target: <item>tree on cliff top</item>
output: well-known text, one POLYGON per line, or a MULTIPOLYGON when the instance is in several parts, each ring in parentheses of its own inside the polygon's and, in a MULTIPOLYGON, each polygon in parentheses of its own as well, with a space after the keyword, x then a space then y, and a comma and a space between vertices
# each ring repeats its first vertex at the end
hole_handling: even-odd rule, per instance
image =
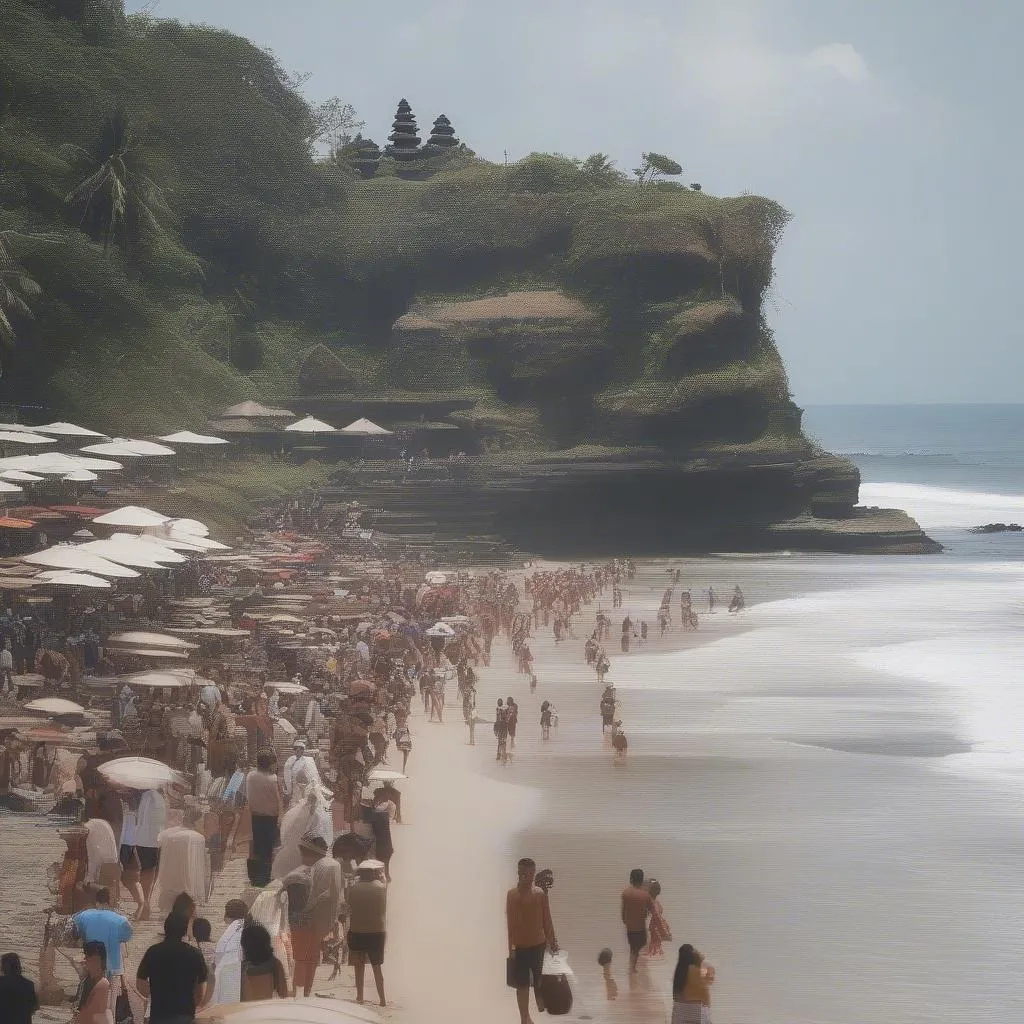
POLYGON ((634 169, 634 174, 637 178, 637 184, 641 187, 660 176, 677 176, 682 174, 683 168, 678 162, 662 154, 654 152, 646 152, 642 154, 642 167, 634 169))
POLYGON ((65 155, 95 168, 92 173, 67 195, 66 203, 79 216, 78 225, 97 240, 102 240, 105 253, 111 242, 117 236, 125 249, 147 236, 157 235, 162 231, 156 214, 171 215, 161 191, 150 177, 145 154, 134 138, 124 111, 120 108, 108 119, 95 155, 71 144, 63 147, 65 155))
POLYGON ((7 232, 0 232, 0 343, 6 348, 12 348, 17 340, 17 334, 12 318, 32 318, 32 313, 29 303, 40 295, 42 290, 38 283, 28 274, 14 258, 8 248, 6 238, 7 232))

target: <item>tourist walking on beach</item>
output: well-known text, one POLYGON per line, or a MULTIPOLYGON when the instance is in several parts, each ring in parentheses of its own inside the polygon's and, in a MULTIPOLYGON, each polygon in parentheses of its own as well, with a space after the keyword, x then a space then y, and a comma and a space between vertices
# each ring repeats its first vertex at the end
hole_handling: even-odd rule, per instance
POLYGON ((241 964, 243 955, 241 943, 241 936, 248 911, 245 901, 238 899, 233 899, 227 902, 224 913, 225 929, 215 947, 213 958, 214 971, 209 987, 211 991, 209 1003, 214 1005, 231 1004, 241 1001, 241 964))
POLYGON ((106 949, 101 941, 88 941, 83 944, 82 978, 77 997, 76 1008, 71 1018, 71 1024, 115 1024, 110 1004, 111 985, 106 976, 106 949))
POLYGON ((362 861, 357 867, 358 879, 345 893, 349 912, 347 941, 350 958, 354 968, 357 1002, 361 1004, 364 1000, 365 965, 368 961, 373 973, 380 1005, 386 1006, 382 967, 387 933, 386 920, 387 887, 380 877, 380 871, 384 866, 379 860, 362 861))
POLYGON ((184 941, 190 924, 186 917, 172 913, 164 920, 164 940, 148 947, 137 969, 136 987, 142 996, 150 1000, 149 1024, 187 1024, 194 1020, 197 1007, 203 1004, 208 974, 206 963, 200 951, 184 941))
POLYGON ((672 990, 673 998, 671 1024, 711 1024, 710 1011, 710 989, 715 977, 714 967, 705 963, 703 955, 690 944, 684 944, 679 948, 677 965, 674 972, 672 990))
POLYGON ((518 884, 508 891, 506 899, 506 916, 508 939, 509 981, 515 988, 521 1024, 533 1024, 529 1012, 529 999, 530 987, 534 989, 538 1012, 544 1012, 545 1007, 540 985, 545 951, 557 952, 558 945, 553 926, 546 891, 535 883, 536 863, 530 858, 522 858, 517 864, 518 884))
POLYGON ((105 973, 109 980, 110 1010, 114 1009, 116 999, 122 987, 123 971, 122 945, 131 939, 133 932, 132 926, 124 916, 110 907, 110 896, 108 888, 100 888, 94 893, 94 906, 74 915, 73 920, 77 932, 83 943, 100 942, 104 948, 105 973))
POLYGON ((157 790, 148 790, 140 794, 131 792, 125 802, 120 843, 120 861, 124 873, 123 880, 138 904, 136 920, 148 920, 150 913, 150 900, 156 877, 158 861, 158 838, 164 827, 166 819, 166 805, 163 795, 157 790))
POLYGON ((40 1007, 34 983, 23 975, 21 959, 17 953, 9 952, 0 957, 0 1007, 4 1007, 5 1019, 9 1024, 31 1024, 33 1015, 40 1007))
POLYGON ((406 721, 404 719, 401 723, 397 724, 393 735, 396 747, 402 755, 402 773, 406 772, 409 757, 412 747, 412 741, 411 732, 406 721))
POLYGON ((653 899, 644 884, 644 873, 642 869, 637 868, 630 871, 629 884, 623 891, 621 897, 621 917, 626 930, 627 941, 630 953, 630 973, 636 973, 640 953, 648 943, 647 928, 647 920, 653 908, 653 899))
POLYGON ((187 807, 184 812, 182 825, 163 830, 158 836, 159 864, 160 909, 165 914, 170 911, 174 900, 184 892, 197 904, 205 904, 207 889, 207 861, 206 838, 194 828, 199 823, 200 813, 197 807, 187 807))
POLYGON ((276 757, 272 751, 264 750, 257 753, 256 768, 248 773, 245 783, 246 802, 250 808, 252 836, 251 855, 263 861, 269 866, 272 861, 274 849, 278 843, 280 820, 284 808, 279 781, 274 769, 276 757))
POLYGON ((288 998, 289 994, 286 972, 280 960, 275 956, 269 931, 261 925, 253 923, 244 926, 241 931, 240 942, 242 953, 240 995, 240 1002, 261 1001, 277 997, 283 999, 288 998))
POLYGON ((497 739, 497 749, 496 760, 503 764, 507 763, 508 759, 507 745, 508 733, 507 711, 502 700, 498 698, 496 709, 496 718, 492 729, 497 739))
POLYGON ((519 708, 513 698, 509 696, 506 702, 506 713, 507 729, 510 749, 514 749, 515 745, 519 708))
POLYGON ((647 883, 647 888, 652 900, 649 928, 649 942, 645 952, 649 957, 659 958, 664 956, 663 942, 672 941, 671 930, 664 916, 663 908, 659 898, 662 890, 661 884, 655 879, 650 879, 647 883))

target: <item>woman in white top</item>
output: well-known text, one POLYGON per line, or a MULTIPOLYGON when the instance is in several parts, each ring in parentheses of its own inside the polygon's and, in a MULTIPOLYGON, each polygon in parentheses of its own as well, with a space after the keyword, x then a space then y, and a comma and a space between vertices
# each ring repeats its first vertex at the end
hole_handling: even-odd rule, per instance
POLYGON ((158 837, 166 823, 166 803, 159 790, 146 790, 136 799, 133 795, 126 801, 120 845, 120 858, 122 866, 128 874, 124 880, 139 905, 137 920, 148 920, 150 913, 150 899, 155 882, 158 859, 158 837), (134 860, 139 872, 138 881, 134 881, 130 870, 134 860))
POLYGON ((248 911, 244 901, 236 898, 228 902, 225 908, 225 930, 215 947, 213 960, 214 966, 213 984, 207 988, 210 995, 208 1003, 217 1005, 238 1003, 240 1001, 242 952, 241 945, 241 934, 248 911))

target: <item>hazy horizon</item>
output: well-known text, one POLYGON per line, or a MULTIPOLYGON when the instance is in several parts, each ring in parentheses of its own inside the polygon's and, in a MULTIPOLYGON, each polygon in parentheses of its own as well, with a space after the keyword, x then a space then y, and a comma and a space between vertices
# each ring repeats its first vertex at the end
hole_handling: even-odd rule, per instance
POLYGON ((423 129, 444 111, 461 139, 486 160, 518 159, 533 151, 609 154, 629 173, 643 149, 665 152, 684 165, 684 182, 699 181, 710 194, 760 193, 778 200, 794 214, 776 258, 777 274, 767 308, 798 404, 1013 404, 1024 401, 1024 355, 1008 300, 1016 285, 1016 240, 1024 231, 1016 178, 1022 148, 1014 131, 1020 87, 1015 46, 1024 35, 1024 6, 996 0, 975 9, 949 2, 863 0, 855 5, 834 0, 731 0, 681 5, 652 0, 640 15, 624 0, 598 0, 587 7, 525 0, 511 7, 454 0, 351 7, 321 0, 286 6, 265 0, 127 0, 127 10, 216 24, 273 49, 287 70, 310 73, 303 90, 313 102, 335 94, 356 107, 367 135, 384 144, 399 97, 408 98, 423 129))

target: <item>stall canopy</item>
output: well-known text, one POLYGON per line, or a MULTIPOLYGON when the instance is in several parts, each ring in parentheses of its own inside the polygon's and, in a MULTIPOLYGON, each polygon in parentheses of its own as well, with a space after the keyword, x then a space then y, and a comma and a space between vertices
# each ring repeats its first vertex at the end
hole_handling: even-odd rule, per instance
POLYGON ((63 480, 67 482, 93 482, 99 479, 95 472, 83 468, 72 471, 63 477, 63 480))
POLYGON ((23 492, 24 488, 14 483, 8 481, 0 480, 0 493, 18 493, 23 492))
POLYGON ((16 469, 0 470, 0 479, 15 482, 38 482, 44 479, 42 476, 16 469))

